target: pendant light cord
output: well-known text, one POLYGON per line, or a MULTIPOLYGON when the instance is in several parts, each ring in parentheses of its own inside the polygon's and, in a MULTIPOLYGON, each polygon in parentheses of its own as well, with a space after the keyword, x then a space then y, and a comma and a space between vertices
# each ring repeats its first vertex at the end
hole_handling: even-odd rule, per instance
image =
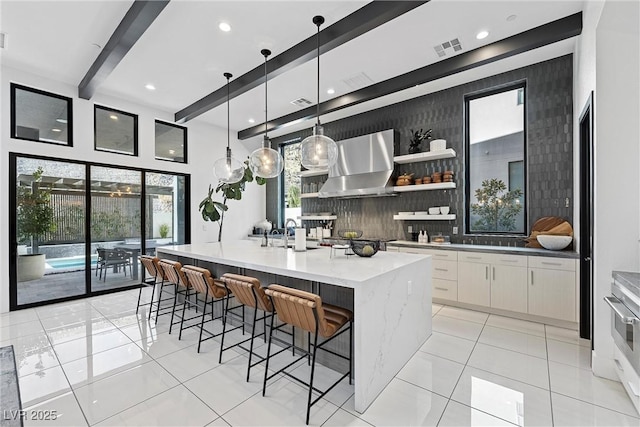
POLYGON ((229 90, 230 82, 230 78, 233 76, 229 73, 225 73, 225 77, 227 78, 227 139, 228 141, 227 146, 228 150, 230 146, 230 92, 230 88, 229 90))
POLYGON ((266 141, 268 137, 267 135, 268 131, 267 114, 267 84, 268 78, 267 65, 267 58, 271 53, 271 51, 267 49, 260 50, 263 55, 265 59, 264 65, 265 83, 265 137, 263 140, 263 148, 265 145, 265 141, 266 141))
MULTIPOLYGON (((317 25, 317 125, 320 125, 320 40, 319 35, 321 22, 319 22, 315 25, 317 25)), ((314 20, 315 23, 315 17, 314 20)))

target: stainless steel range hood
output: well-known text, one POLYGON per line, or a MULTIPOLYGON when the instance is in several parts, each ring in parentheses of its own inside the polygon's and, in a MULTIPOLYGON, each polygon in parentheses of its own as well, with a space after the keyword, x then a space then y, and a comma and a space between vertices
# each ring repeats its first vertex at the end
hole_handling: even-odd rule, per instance
POLYGON ((338 197, 358 197, 392 195, 393 187, 390 181, 393 172, 394 136, 393 129, 339 141, 338 142, 338 159, 335 165, 330 168, 327 180, 319 191, 319 198, 338 197))

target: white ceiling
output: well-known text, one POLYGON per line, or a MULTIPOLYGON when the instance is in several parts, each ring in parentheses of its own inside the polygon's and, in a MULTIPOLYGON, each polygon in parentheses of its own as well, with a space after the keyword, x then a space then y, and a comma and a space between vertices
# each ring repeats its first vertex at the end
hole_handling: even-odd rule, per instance
MULTIPOLYGON (((260 50, 267 47, 275 56, 317 32, 311 18, 318 13, 326 18, 324 28, 365 5, 366 1, 209 1, 172 0, 165 9, 99 88, 99 92, 174 113, 224 85, 223 72, 231 72, 235 78, 261 64, 263 60, 260 50), (231 32, 225 34, 217 28, 223 20, 232 26, 231 32), (150 82, 158 89, 150 92, 143 87, 150 82)), ((465 52, 582 10, 584 1, 549 1, 527 0, 496 1, 480 0, 433 0, 321 56, 321 101, 353 91, 344 81, 361 73, 378 82, 441 60, 432 49, 435 45, 455 38, 459 39, 465 52), (481 30, 489 31, 489 37, 478 41, 474 35, 481 30), (337 91, 332 96, 325 93, 329 86, 337 91), (511 15, 516 15, 515 20, 506 20, 511 15)), ((8 34, 8 48, 0 51, 2 64, 36 73, 77 86, 101 50, 92 44, 104 45, 132 3, 128 1, 2 1, 0 5, 0 31, 8 34)), ((511 58, 323 116, 321 121, 326 122, 507 70, 572 52, 574 43, 566 41, 511 58)), ((316 63, 314 59, 269 81, 268 114, 271 119, 299 110, 289 102, 302 96, 316 103, 316 63)), ((264 84, 231 100, 231 128, 235 131, 250 127, 249 117, 262 124, 264 117, 264 84)), ((226 128, 226 105, 222 105, 196 118, 226 128)), ((274 136, 313 126, 307 122, 269 133, 274 136)))

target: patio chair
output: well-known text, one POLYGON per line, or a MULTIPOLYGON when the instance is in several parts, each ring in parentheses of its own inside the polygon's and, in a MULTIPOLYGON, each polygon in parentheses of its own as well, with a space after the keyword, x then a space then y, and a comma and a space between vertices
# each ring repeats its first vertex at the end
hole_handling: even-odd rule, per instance
POLYGON ((130 277, 132 277, 132 265, 130 261, 131 254, 125 250, 117 249, 105 249, 105 259, 103 264, 104 276, 103 281, 107 282, 106 281, 107 273, 109 267, 113 267, 115 273, 121 267, 126 278, 126 268, 128 265, 130 272, 130 277))
POLYGON ((95 275, 98 276, 98 272, 100 274, 99 277, 102 278, 102 273, 104 265, 105 259, 106 254, 105 256, 106 249, 99 246, 96 250, 97 254, 97 258, 95 275))

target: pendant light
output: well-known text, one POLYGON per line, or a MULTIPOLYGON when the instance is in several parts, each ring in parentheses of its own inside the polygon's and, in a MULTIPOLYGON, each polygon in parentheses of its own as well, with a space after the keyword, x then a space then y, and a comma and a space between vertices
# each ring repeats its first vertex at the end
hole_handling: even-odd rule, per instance
POLYGON ((218 159, 214 164, 214 173, 220 182, 231 184, 238 182, 243 178, 245 169, 243 164, 238 160, 232 157, 232 153, 230 147, 230 125, 229 121, 230 111, 229 105, 230 101, 229 88, 229 82, 232 75, 226 71, 224 74, 227 80, 227 140, 226 157, 218 159))
POLYGON ((324 130, 320 123, 320 35, 319 37, 320 27, 325 21, 322 16, 315 16, 312 21, 317 27, 317 122, 313 130, 313 134, 302 141, 301 146, 301 165, 308 169, 327 169, 337 162, 338 152, 338 148, 336 142, 332 139, 324 135, 324 130))
POLYGON ((267 134, 268 129, 267 116, 267 57, 272 53, 267 48, 260 51, 265 59, 264 67, 265 71, 265 132, 262 144, 262 147, 252 152, 249 159, 249 166, 254 175, 264 178, 273 178, 278 176, 283 171, 284 165, 283 159, 279 152, 271 148, 271 142, 267 134))

